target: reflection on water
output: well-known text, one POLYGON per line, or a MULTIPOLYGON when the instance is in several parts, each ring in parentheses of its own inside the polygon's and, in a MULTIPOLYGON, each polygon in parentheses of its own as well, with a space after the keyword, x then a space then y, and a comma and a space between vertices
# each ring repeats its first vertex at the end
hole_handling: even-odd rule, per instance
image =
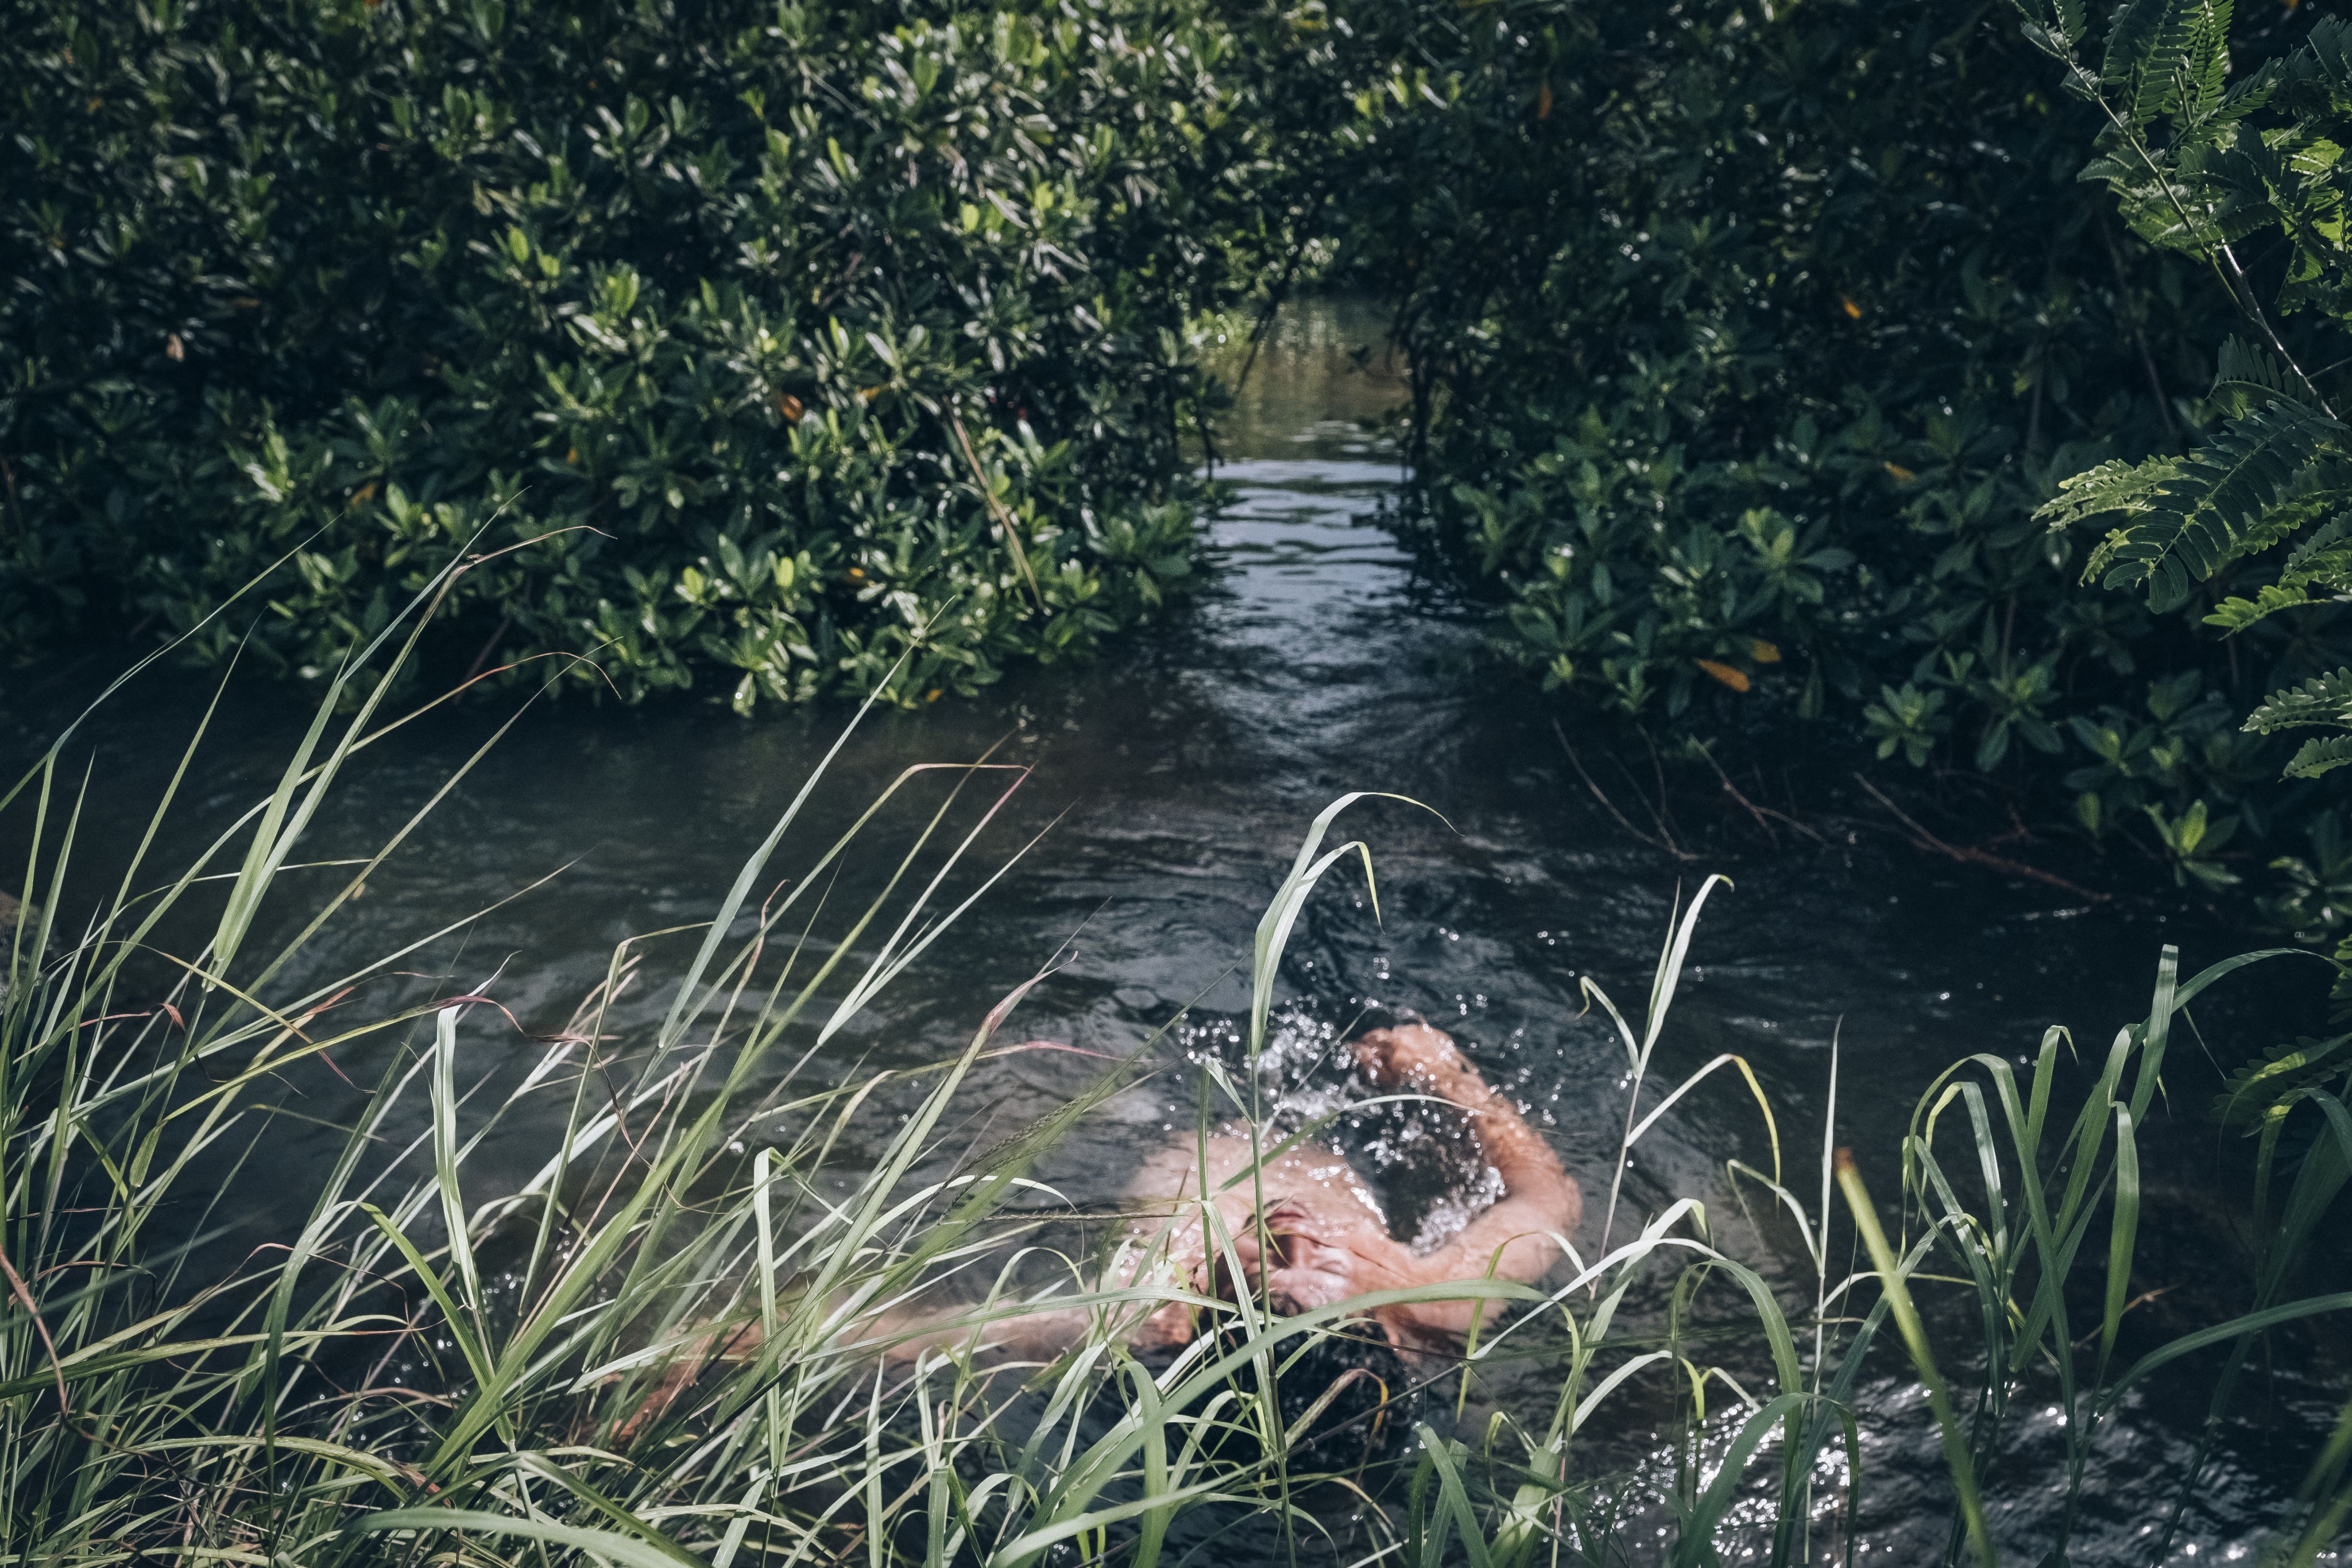
MULTIPOLYGON (((1060 955, 1012 1027, 1097 1050, 1124 1051, 1199 998, 1169 1054, 1230 1048, 1254 926, 1310 816, 1342 790, 1388 790, 1424 804, 1364 801, 1341 824, 1372 843, 1381 882, 1377 920, 1359 880, 1331 881, 1300 921, 1285 977, 1293 1034, 1327 1040, 1370 1005, 1424 1011, 1526 1103, 1591 1193, 1603 1192, 1624 1112, 1622 1050, 1578 990, 1588 975, 1627 1001, 1642 996, 1673 901, 1706 869, 1736 878, 1710 904, 1654 1080, 1669 1083, 1725 1050, 1755 1064, 1790 1152, 1818 1148, 1832 1031, 1845 1064, 1838 1131, 1888 1193, 1911 1102, 1938 1068, 1969 1051, 2028 1052, 2053 1021, 2095 1041, 2145 1008, 2158 944, 2177 940, 2192 967, 2247 944, 2173 911, 2082 907, 1865 836, 1772 845, 1726 817, 1703 863, 1681 866, 1632 839, 1564 767, 1550 706, 1480 660, 1480 614, 1423 580, 1373 514, 1401 475, 1360 423, 1402 395, 1377 352, 1377 319, 1323 309, 1292 314, 1269 339, 1219 445, 1229 501, 1209 529, 1213 580, 1199 601, 1087 668, 1028 671, 977 703, 876 716, 850 741, 803 842, 821 845, 904 766, 997 754, 1035 767, 988 841, 1006 852, 1052 823, 1009 878, 831 1047, 841 1067, 929 1060, 961 1044, 989 1004, 1060 955)), ((576 706, 532 713, 378 874, 333 943, 341 963, 386 950, 561 869, 561 875, 406 965, 468 990, 488 984, 531 1030, 556 1030, 624 936, 692 922, 712 904, 846 716, 836 709, 743 724, 710 710, 610 713, 576 706)), ((2176 1088, 2172 1122, 2150 1134, 2147 1233, 2147 1343, 2242 1309, 2243 1279, 2226 1219, 2246 1160, 2197 1118, 2202 1080, 2176 1088)), ((1679 1103, 1639 1150, 1627 1201, 1653 1211, 1679 1195, 1704 1197, 1733 1248, 1770 1260, 1791 1301, 1811 1297, 1811 1271, 1789 1239, 1747 1228, 1722 1173, 1727 1158, 1769 1159, 1754 1106, 1728 1078, 1679 1103)), ((2277 1368, 2261 1410, 2228 1428, 2187 1537, 2207 1555, 2242 1542, 2300 1473, 2324 1369, 2277 1368)), ((2168 1490, 2203 1414, 2203 1375, 2140 1392, 2105 1446, 2080 1563, 2117 1560, 2168 1490)), ((91 873, 134 834, 193 721, 191 682, 148 679, 97 725, 91 873)), ((1940 1464, 1893 1359, 1870 1397, 1909 1438, 1868 1450, 1863 1561, 1918 1561, 1940 1548, 1940 1464)), ((305 852, 326 860, 378 843, 481 741, 489 716, 436 717, 366 764, 305 852)), ((216 823, 272 783, 300 714, 280 690, 236 690, 184 831, 216 823)), ((1190 1088, 1171 1071, 1072 1137, 1047 1175, 1076 1203, 1099 1202, 1125 1185, 1138 1137, 1190 1119, 1190 1088)), ((968 1136, 983 1140, 1065 1099, 1094 1069, 1085 1057, 1034 1051, 992 1063, 976 1084, 968 1136)), ((2204 1036, 2226 1062, 2311 1019, 2317 982, 2278 975, 2200 1005, 2204 1036)), ((283 1206, 242 1214, 238 1246, 287 1234, 340 1135, 295 1123, 271 1144, 283 1206)), ((1410 1128, 1367 1130, 1359 1154, 1390 1153, 1391 1200, 1408 1225, 1443 1224, 1456 1161, 1403 1152, 1410 1128)), ((1990 1484, 2021 1539, 2048 1515, 2061 1436, 2047 1419, 1990 1484)), ((87 670, 16 682, 0 742, 26 754, 64 717, 87 670)), ((1542 1424, 1555 1390, 1506 1375, 1486 1394, 1542 1424)), ((517 1135, 481 1166, 520 1177, 545 1153, 517 1135)), ((520 1042, 481 1013, 470 1049, 490 1063, 520 1042)), ((643 1028, 666 1000, 648 984, 616 1020, 643 1028)), ((302 1082, 311 1113, 334 1121, 336 1082, 302 1082)), ((1604 1450, 1637 1459, 1642 1434, 1617 1430, 1604 1450)), ((1308 1092, 1304 1049, 1280 1088, 1308 1092)), ((1693 800, 1688 820, 1723 818, 1718 801, 1693 800)), ((656 946, 649 971, 685 956, 656 946)))

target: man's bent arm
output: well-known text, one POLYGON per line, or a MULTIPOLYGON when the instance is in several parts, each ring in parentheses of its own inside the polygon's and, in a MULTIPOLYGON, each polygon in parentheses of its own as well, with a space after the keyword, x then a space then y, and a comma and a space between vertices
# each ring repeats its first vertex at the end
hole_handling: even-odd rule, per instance
MULTIPOLYGON (((1358 1042, 1358 1054, 1377 1081, 1435 1094, 1463 1108, 1482 1156, 1502 1177, 1505 1194, 1443 1248, 1417 1262, 1416 1271, 1426 1283, 1490 1278, 1531 1284, 1562 1255, 1555 1236, 1569 1236, 1580 1219, 1580 1191, 1546 1141, 1528 1124, 1510 1099, 1494 1090, 1444 1035, 1424 1024, 1372 1031, 1358 1042)), ((1421 1328, 1466 1334, 1485 1305, 1473 1300, 1417 1304, 1405 1310, 1421 1328)))

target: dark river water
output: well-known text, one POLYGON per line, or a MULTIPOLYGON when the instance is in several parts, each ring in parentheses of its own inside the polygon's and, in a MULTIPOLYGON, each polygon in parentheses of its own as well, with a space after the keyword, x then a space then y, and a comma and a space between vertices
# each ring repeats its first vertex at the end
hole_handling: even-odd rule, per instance
MULTIPOLYGON (((1838 1142, 1852 1145, 1884 1197, 1896 1189, 1897 1144, 1916 1097, 1940 1068, 1972 1051, 2023 1056, 2059 1021, 2094 1051, 2146 1008, 2160 944, 2178 942, 2189 969, 2257 942, 2162 903, 2097 904, 1927 855, 1822 807, 1814 831, 1768 836, 1714 789, 1673 784, 1688 862, 1634 839, 1569 767, 1555 720, 1633 821, 1650 768, 1609 763, 1622 741, 1482 657, 1483 613, 1421 575, 1378 516, 1402 478, 1396 458, 1359 423, 1398 399, 1397 380, 1346 350, 1377 338, 1377 320, 1331 308, 1284 319, 1222 434, 1216 476, 1232 493, 1209 529, 1211 578, 1197 600, 1088 667, 1024 671, 977 702, 874 716, 849 743, 798 843, 820 845, 903 767, 996 755, 1034 768, 974 853, 990 866, 1044 830, 1006 879, 830 1047, 829 1069, 930 1060, 959 1048, 993 1001, 1059 955, 1059 966, 1016 1015, 1015 1033, 1121 1052, 1201 997, 1169 1053, 1221 1050, 1244 1009, 1251 934, 1313 813, 1343 790, 1392 790, 1430 807, 1367 800, 1340 821, 1374 851, 1382 919, 1375 921, 1358 875, 1334 876, 1301 920, 1283 980, 1289 1032, 1317 1039, 1373 1004, 1424 1011, 1529 1106, 1586 1189, 1590 1250, 1626 1103, 1623 1051, 1578 989, 1591 976, 1631 1010, 1643 998, 1671 907, 1712 870, 1734 879, 1710 900, 1652 1082, 1668 1085, 1722 1051, 1743 1054, 1773 1100, 1795 1169, 1808 1174, 1821 1146, 1832 1032, 1842 1040, 1838 1142)), ((571 704, 534 710, 437 810, 304 964, 315 980, 561 873, 404 966, 470 989, 488 983, 530 1030, 555 1030, 625 936, 703 919, 847 716, 838 708, 742 723, 710 708, 614 713, 571 704)), ((2231 1223, 2252 1149, 2203 1121, 2213 1070, 2184 1044, 2150 1147, 2144 1290, 2143 1344, 2242 1310, 2246 1270, 2231 1223)), ((2227 1427, 2173 1560, 2239 1556, 2300 1477, 2342 1361, 2326 1342, 2296 1341, 2227 1427)), ((1706 1198, 1726 1240, 1782 1284, 1792 1317, 1811 1300, 1811 1268, 1783 1234, 1740 1227, 1723 1162, 1767 1153, 1755 1106, 1728 1073, 1679 1103, 1637 1151, 1626 1203, 1649 1212, 1683 1195, 1706 1198)), ((2103 1443, 2079 1563, 2140 1561, 2204 1409, 2207 1362, 2136 1395, 2103 1443)), ((72 759, 96 755, 87 841, 93 873, 143 822, 207 688, 189 676, 158 673, 125 693, 83 733, 72 759)), ((1942 1547, 1940 1465, 1889 1333, 1869 1388, 1861 1561, 1916 1562, 1942 1547)), ((479 709, 436 718, 362 764, 305 850, 322 858, 362 851, 413 810, 504 716, 479 709)), ((268 789, 305 716, 299 697, 242 685, 232 693, 184 817, 190 834, 268 789)), ((1077 1132, 1045 1175, 1081 1204, 1117 1193, 1142 1140, 1186 1114, 1190 1090, 1171 1072, 1077 1132)), ((2199 1009, 2203 1038, 2225 1065, 2320 1019, 2319 967, 2272 963, 2199 1009)), ((340 1135, 294 1124, 263 1154, 269 1179, 235 1218, 248 1243, 290 1232, 340 1135)), ((2023 1448, 1990 1483, 1998 1525, 2022 1551, 2048 1522, 2060 1448, 2054 1415, 2026 1414, 2023 1448)), ((973 1090, 975 1122, 1007 1126, 1071 1093, 1097 1064, 1041 1052, 990 1063, 973 1090)), ((0 746, 29 757, 87 695, 94 673, 83 665, 12 676, 0 746)), ((686 946, 649 947, 648 984, 620 1017, 625 1029, 657 1019, 686 946)), ((546 1155, 525 1128, 500 1141, 474 1180, 513 1180, 546 1155)), ((1668 1394, 1629 1400, 1608 1440, 1633 1464, 1668 1394)), ((1549 1391, 1505 1378, 1487 1396, 1548 1409, 1549 1391)), ((303 1084, 331 1123, 336 1085, 303 1084)), ((1769 802, 1803 820, 1815 802, 1783 795, 1769 802)))

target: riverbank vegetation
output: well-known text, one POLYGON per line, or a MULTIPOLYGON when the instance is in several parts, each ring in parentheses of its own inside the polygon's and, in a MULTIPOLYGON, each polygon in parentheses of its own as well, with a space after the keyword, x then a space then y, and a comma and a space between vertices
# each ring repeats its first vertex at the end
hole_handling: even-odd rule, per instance
POLYGON ((1998 805, 2201 894, 2252 879, 2286 929, 2342 936, 2340 828, 2311 778, 2341 747, 2295 753, 2269 732, 2336 715, 2345 664, 2332 528, 2333 120, 2342 113, 2339 35, 2297 14, 2140 5, 2087 44, 2075 10, 1701 3, 1662 17, 1549 0, 1440 8, 1245 0, 1091 0, 1080 5, 571 8, 435 0, 282 14, 237 0, 110 12, 43 5, 8 38, 5 115, 26 173, 3 212, 12 287, 0 297, 0 656, 181 640, 184 656, 254 661, 315 686, 419 581, 466 559, 421 667, 520 687, 548 654, 583 697, 688 696, 743 711, 896 681, 894 703, 975 691, 1024 661, 1084 656, 1187 591, 1221 390, 1201 338, 1318 287, 1383 300, 1412 381, 1401 434, 1416 470, 1406 530, 1496 612, 1496 649, 1563 700, 1625 713, 1672 750, 1793 733, 1888 769, 1987 780, 1998 805), (263 573, 268 611, 234 624, 204 617, 263 573))
MULTIPOLYGON (((1360 232, 1375 273, 1405 280, 1398 322, 1415 384, 1412 435, 1430 546, 1503 601, 1499 646, 1548 685, 1630 715, 1670 743, 1802 730, 1864 747, 1895 770, 1983 776, 1999 800, 2104 848, 2131 844, 2192 889, 2228 885, 2255 859, 2294 850, 2326 799, 2245 715, 2265 691, 2329 674, 2347 662, 2339 610, 2316 592, 2277 620, 2218 606, 2288 602, 2247 514, 2256 490, 2315 519, 2327 509, 2285 454, 2238 474, 2220 446, 2192 472, 2238 475, 2221 545, 2192 550, 2145 601, 2086 586, 2153 565, 2149 518, 2119 541, 2080 521, 2103 505, 2142 507, 2107 484, 2036 513, 2079 473, 2179 475, 2175 453, 2282 418, 2262 368, 2284 350, 2336 364, 2305 304, 2332 262, 2255 237, 2242 274, 2213 247, 2271 223, 2248 175, 2176 194, 2214 216, 2195 231, 2155 196, 2154 164, 2129 172, 2102 91, 2124 93, 2131 138, 2181 118, 2180 149, 2212 148, 2262 103, 2326 103, 2331 38, 2265 10, 2232 26, 2227 8, 2133 6, 2106 60, 2067 75, 2006 11, 1925 4, 1793 8, 1785 19, 1732 3, 1682 7, 1673 26, 1643 14, 1531 3, 1495 31, 1432 17, 1418 37, 1449 84, 1444 105, 1409 97, 1377 104, 1390 195, 1414 216, 1360 232), (2167 111, 2166 85, 2192 63, 2202 97, 2167 111), (2119 213, 2101 177, 2136 185, 2119 213)), ((2314 163, 2307 202, 2336 200, 2314 163)), ((2300 559, 2284 581, 2319 581, 2300 559)))
POLYGON ((181 637, 255 575, 268 571, 268 612, 183 639, 182 653, 217 664, 236 653, 314 685, 444 566, 466 559, 426 654, 459 673, 572 653, 562 684, 631 700, 688 690, 737 707, 872 688, 897 669, 898 701, 976 689, 1013 661, 1077 654, 1181 592, 1190 573, 1193 487, 1178 448, 1204 393, 1187 326, 1252 286, 1239 236, 1265 220, 1249 175, 1267 130, 1248 97, 1282 55, 1209 5, 1119 0, 1072 13, 908 7, 895 28, 859 6, 740 5, 584 8, 500 0, 282 10, 235 1, 108 11, 39 5, 6 40, 6 123, 21 175, 6 200, 5 536, 0 536, 0 652, 16 657, 81 632, 145 646, 181 637))
MULTIPOLYGON (((0 1013, 7 1312, 0 1316, 0 1528, 13 1557, 47 1563, 742 1564, 802 1561, 1173 1563, 1257 1547, 1321 1560, 1491 1563, 1845 1560, 1860 1533, 1916 1554, 2064 1562, 2113 1525, 2084 1511, 2086 1465, 2157 1378, 2211 1401, 2202 1442, 2168 1494, 2186 1500, 2262 1357, 2289 1349, 2323 1386, 2345 1371, 2310 1333, 2352 1305, 2318 1236, 2352 1166, 2343 1040, 2252 1062, 2224 1091, 2224 1119, 2261 1129, 2241 1289, 2155 1307, 2135 1282, 2143 1198, 2188 1140, 2156 1139, 2197 998, 2250 963, 2314 964, 2305 954, 2250 954, 2184 979, 2166 949, 2148 1015, 2080 1057, 2055 1028, 2022 1059, 1979 1054, 1924 1082, 1909 1132, 1889 1146, 1841 1150, 1834 1085, 1820 1128, 1778 1120, 1744 1061, 1725 1056, 1670 1087, 1655 1064, 1712 881, 1675 916, 1642 1009, 1585 984, 1622 1039, 1627 1102, 1616 1176, 1676 1103, 1748 1120, 1751 1155, 1650 1212, 1620 1180, 1592 1194, 1580 1254, 1541 1290, 1486 1284, 1513 1312, 1421 1382, 1371 1376, 1338 1307, 1305 1313, 1116 1283, 1102 1263, 1108 1233, 1038 1181, 1058 1137, 1146 1076, 1175 1071, 1155 1038, 1040 1122, 1007 1134, 957 1109, 1014 1042, 1025 984, 987 1009, 961 1050, 921 1069, 835 1077, 824 1049, 997 878, 939 796, 1009 789, 1020 770, 978 765, 904 774, 838 839, 806 841, 819 760, 704 924, 628 942, 553 1037, 522 1040, 497 999, 400 973, 464 917, 363 965, 328 964, 326 935, 416 818, 357 864, 293 861, 367 749, 398 743, 388 683, 339 673, 284 772, 187 864, 150 864, 152 828, 115 887, 89 886, 63 741, 0 802, 29 845, 0 1013), (972 1332, 1045 1301, 1087 1312, 1068 1354, 992 1373, 950 1340, 881 1363, 888 1310, 917 1300, 972 1332), (1906 1449, 1942 1454, 1948 1524, 1873 1512, 1879 1469, 1906 1449), (1164 1366, 1129 1354, 1124 1326, 1172 1300, 1227 1321, 1164 1366), (829 904, 840 866, 880 856, 875 897, 829 904), (299 1227, 245 1237, 248 1193, 289 1204, 299 1227), (646 1398, 677 1367, 701 1374, 667 1405, 646 1398), (326 1133, 310 1176, 282 1145, 326 1133)), ((1277 1144, 1323 1123, 1267 1116, 1262 1077, 1286 935, 1322 879, 1361 850, 1330 840, 1345 798, 1316 820, 1261 924, 1235 1051, 1171 1091, 1277 1144)), ((2344 1425, 2272 1529, 2280 1561, 2312 1563, 2352 1507, 2344 1425)), ((154 821, 206 764, 201 723, 154 821)))

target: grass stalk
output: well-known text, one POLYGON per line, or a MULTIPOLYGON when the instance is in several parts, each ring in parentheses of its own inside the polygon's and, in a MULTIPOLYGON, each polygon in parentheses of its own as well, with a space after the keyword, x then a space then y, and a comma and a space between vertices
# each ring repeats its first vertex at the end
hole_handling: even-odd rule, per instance
POLYGON ((1927 1332, 1908 1289, 1904 1264, 1886 1237, 1851 1151, 1841 1147, 1835 1158, 1836 1178, 1851 1216, 1871 1260, 1909 1356, 1923 1383, 1957 1493, 1971 1551, 1984 1568, 1996 1568, 1998 1556, 1978 1486, 1974 1463, 1945 1381, 1937 1366, 1927 1332))

